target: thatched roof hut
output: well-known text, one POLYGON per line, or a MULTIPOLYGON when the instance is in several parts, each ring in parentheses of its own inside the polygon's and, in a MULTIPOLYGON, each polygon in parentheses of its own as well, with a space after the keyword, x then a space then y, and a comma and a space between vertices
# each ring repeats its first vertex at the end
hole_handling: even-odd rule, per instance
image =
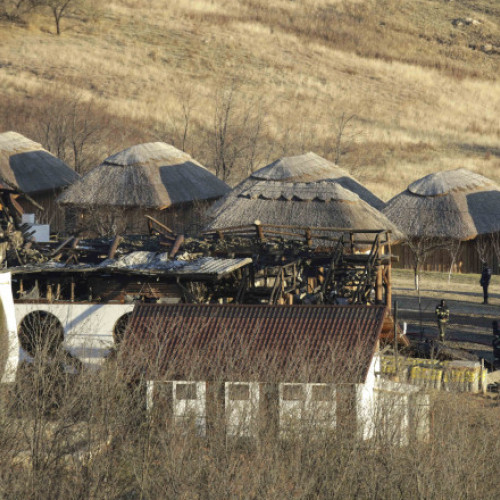
POLYGON ((39 144, 13 131, 0 133, 0 186, 6 189, 29 195, 19 197, 18 202, 26 213, 35 213, 37 222, 50 223, 52 232, 64 229, 64 213, 56 203, 56 198, 62 190, 77 180, 80 176, 61 160, 47 151, 39 144), (30 201, 36 201, 35 205, 30 201), (43 211, 38 208, 43 207, 43 211))
MULTIPOLYGON (((362 229, 384 229, 393 231, 396 239, 401 237, 400 231, 382 214, 359 195, 343 186, 341 182, 337 182, 337 178, 324 180, 324 177, 342 171, 338 167, 321 159, 311 152, 301 157, 284 158, 256 172, 238 186, 224 199, 223 203, 219 202, 211 212, 214 216, 207 229, 214 229, 251 224, 258 219, 262 224, 303 226, 308 227, 328 227, 362 229), (299 159, 312 160, 308 165, 319 167, 307 169, 299 159)), ((347 175, 342 179, 351 179, 347 175)))
MULTIPOLYGON (((93 210, 107 208, 123 211, 127 210, 130 217, 130 210, 141 210, 142 214, 136 213, 134 224, 129 224, 124 230, 142 232, 141 228, 145 225, 143 216, 147 210, 164 222, 170 224, 174 230, 184 230, 184 225, 173 220, 173 210, 179 207, 183 210, 197 202, 206 202, 220 198, 230 190, 229 186, 185 153, 166 143, 155 142, 133 146, 109 157, 100 165, 92 170, 65 192, 58 200, 60 204, 82 210, 93 210), (161 218, 157 212, 167 210, 172 217, 167 217, 165 212, 161 218)), ((180 219, 185 219, 185 213, 180 219)))
POLYGON ((463 168, 440 172, 428 175, 410 184, 407 189, 390 200, 382 212, 408 236, 419 237, 450 238, 464 241, 472 239, 482 234, 494 233, 500 231, 500 187, 491 180, 483 176, 463 168))
POLYGON ((154 142, 133 146, 109 157, 99 166, 92 170, 63 194, 58 201, 62 204, 67 205, 98 207, 97 206, 134 207, 164 209, 173 205, 201 200, 214 200, 226 194, 230 189, 225 183, 188 155, 172 146, 161 142, 154 142))
POLYGON ((364 201, 379 211, 385 206, 384 202, 356 180, 344 169, 312 152, 301 155, 290 157, 283 157, 254 172, 211 208, 209 216, 216 217, 228 207, 232 206, 240 195, 253 186, 264 181, 269 188, 274 184, 279 185, 283 183, 310 183, 322 181, 335 182, 344 188, 355 193, 364 201))
POLYGON ((78 174, 61 160, 47 151, 39 144, 13 131, 0 133, 0 181, 9 187, 31 195, 49 191, 59 190, 73 183, 79 178, 78 174))

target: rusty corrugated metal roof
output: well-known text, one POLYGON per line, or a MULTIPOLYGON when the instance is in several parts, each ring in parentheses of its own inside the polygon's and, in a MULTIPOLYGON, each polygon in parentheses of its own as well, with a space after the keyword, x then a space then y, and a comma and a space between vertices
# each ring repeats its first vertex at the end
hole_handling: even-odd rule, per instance
POLYGON ((385 306, 306 306, 216 305, 183 304, 179 305, 137 304, 134 310, 128 333, 121 349, 121 359, 128 374, 134 377, 145 376, 150 379, 163 377, 196 380, 221 379, 270 381, 274 380, 314 382, 325 381, 355 383, 364 382, 377 345, 386 312, 385 306))

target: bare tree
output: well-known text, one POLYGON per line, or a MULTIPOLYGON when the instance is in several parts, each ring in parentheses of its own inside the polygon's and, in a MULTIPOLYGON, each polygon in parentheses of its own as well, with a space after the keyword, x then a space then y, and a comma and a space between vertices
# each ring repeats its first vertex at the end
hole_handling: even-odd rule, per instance
POLYGON ((30 124, 33 128, 32 137, 39 141, 51 152, 62 160, 73 166, 76 171, 81 174, 85 173, 88 168, 95 165, 102 156, 103 136, 111 131, 110 122, 104 109, 95 100, 85 100, 79 95, 69 95, 63 88, 57 89, 54 94, 46 99, 41 98, 35 111, 36 117, 30 124))
POLYGON ((495 247, 496 239, 492 233, 491 237, 487 235, 478 235, 475 240, 475 248, 478 255, 480 259, 481 263, 485 263, 487 260, 487 256, 491 249, 495 247))
POLYGON ((5 19, 9 21, 22 21, 26 14, 33 10, 34 6, 34 2, 31 0, 0 0, 0 19, 5 19))
POLYGON ((254 170, 255 163, 259 155, 259 147, 262 139, 264 124, 264 111, 262 102, 257 102, 251 97, 244 95, 242 87, 234 77, 228 85, 218 89, 215 96, 213 129, 211 140, 213 147, 213 165, 217 175, 225 181, 232 177, 240 177, 254 170))
POLYGON ((461 241, 458 239, 449 239, 447 244, 446 249, 449 254, 450 258, 450 264, 448 276, 448 282, 451 283, 451 277, 453 269, 456 264, 460 254, 461 248, 461 241))
POLYGON ((411 253, 413 263, 414 279, 415 289, 419 290, 420 282, 420 274, 422 267, 429 257, 432 254, 437 250, 447 248, 447 241, 440 238, 429 236, 419 236, 417 237, 409 237, 404 241, 404 245, 407 246, 411 253))
POLYGON ((86 0, 34 0, 37 4, 48 9, 52 16, 55 24, 57 36, 61 34, 62 30, 61 24, 62 20, 76 14, 81 13, 86 4, 86 0))
POLYGON ((342 157, 348 150, 358 133, 352 127, 354 122, 357 117, 355 114, 350 114, 343 111, 336 120, 336 130, 334 146, 334 162, 339 165, 342 161, 342 157))

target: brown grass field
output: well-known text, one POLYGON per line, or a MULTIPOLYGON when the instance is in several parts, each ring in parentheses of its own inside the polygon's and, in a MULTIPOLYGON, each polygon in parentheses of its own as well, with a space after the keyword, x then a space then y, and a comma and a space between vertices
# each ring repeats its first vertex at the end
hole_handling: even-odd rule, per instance
MULTIPOLYGON (((100 129, 83 169, 88 168, 111 153, 140 141, 163 140, 183 148, 209 167, 216 166, 215 137, 216 111, 229 108, 229 150, 232 168, 229 180, 233 183, 277 157, 309 151, 334 159, 340 116, 351 117, 342 137, 339 160, 383 199, 389 199, 416 178, 437 170, 466 167, 500 181, 500 5, 497 0, 329 0, 275 1, 253 0, 180 0, 176 2, 115 0, 102 7, 99 2, 87 3, 87 9, 62 20, 62 34, 56 37, 54 24, 47 12, 39 11, 23 16, 22 22, 0 22, 0 130, 16 129, 55 151, 47 132, 47 117, 61 116, 62 102, 69 99, 92 104, 92 119, 98 119, 100 129)), ((71 154, 58 151, 71 164, 71 154)))

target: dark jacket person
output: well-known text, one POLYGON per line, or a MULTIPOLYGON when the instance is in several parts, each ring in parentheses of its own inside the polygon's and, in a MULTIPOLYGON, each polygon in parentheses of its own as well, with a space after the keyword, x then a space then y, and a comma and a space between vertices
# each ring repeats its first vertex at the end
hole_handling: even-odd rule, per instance
POLYGON ((480 281, 480 285, 482 286, 483 290, 483 302, 484 304, 488 304, 488 288, 491 280, 492 270, 487 264, 488 263, 483 263, 483 266, 480 281))

